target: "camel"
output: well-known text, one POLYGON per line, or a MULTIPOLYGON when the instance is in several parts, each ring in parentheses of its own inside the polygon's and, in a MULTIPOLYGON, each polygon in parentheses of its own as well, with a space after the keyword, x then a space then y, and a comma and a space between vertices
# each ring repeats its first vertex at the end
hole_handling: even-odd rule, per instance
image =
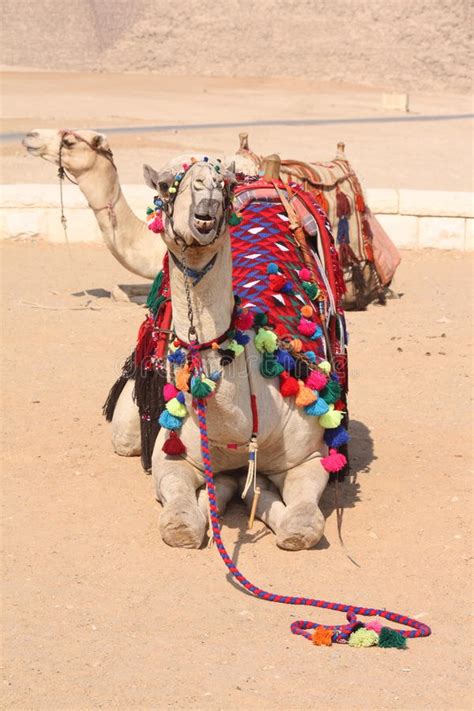
MULTIPOLYGON (((208 409, 208 423, 214 469, 221 474, 216 480, 220 513, 239 487, 239 478, 232 473, 241 470, 247 463, 247 448, 227 449, 227 441, 247 443, 251 435, 250 375, 259 410, 258 483, 262 491, 255 514, 276 534, 277 545, 290 551, 314 547, 323 536, 325 521, 318 504, 328 480, 328 473, 318 462, 327 452, 318 418, 304 416, 263 379, 257 367, 259 356, 252 340, 246 347, 248 357, 239 359, 234 368, 225 368, 208 409)), ((213 267, 189 293, 191 306, 196 318, 196 332, 200 342, 214 340, 228 328, 233 311, 232 268, 229 227, 223 216, 226 208, 226 175, 215 173, 213 161, 194 163, 182 179, 174 202, 173 221, 165 220, 163 241, 170 255, 170 278, 174 329, 178 338, 188 339, 189 324, 183 272, 178 267, 185 243, 188 267, 197 272, 214 259, 213 267), (195 207, 207 204, 207 212, 195 207)), ((106 138, 93 132, 64 132, 36 130, 23 139, 27 151, 62 166, 74 176, 95 214, 109 249, 124 266, 146 278, 153 278, 161 265, 162 248, 159 238, 133 215, 123 196, 106 138)), ((154 448, 152 466, 157 498, 163 506, 160 522, 161 536, 168 545, 182 547, 201 547, 207 524, 207 507, 198 426, 187 394, 188 416, 181 431, 188 453, 186 459, 169 456, 162 451, 167 432, 161 428, 154 448)), ((112 438, 116 451, 121 454, 138 454, 140 449, 138 415, 131 396, 133 384, 129 382, 120 397, 112 425, 112 438)), ((144 169, 147 184, 160 194, 167 195, 176 167, 158 173, 148 166, 144 169)), ((218 369, 218 357, 211 350, 203 356, 207 372, 218 369)), ((244 501, 251 507, 251 494, 244 501)))

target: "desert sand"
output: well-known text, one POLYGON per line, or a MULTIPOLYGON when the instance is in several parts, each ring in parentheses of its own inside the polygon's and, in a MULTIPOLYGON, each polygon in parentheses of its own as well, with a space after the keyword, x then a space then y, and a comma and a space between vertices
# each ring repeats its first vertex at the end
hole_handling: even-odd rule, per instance
POLYGON ((342 614, 297 609, 256 600, 230 582, 216 549, 179 550, 166 547, 159 538, 160 505, 154 501, 152 480, 142 472, 139 461, 114 456, 100 406, 132 345, 144 312, 139 306, 112 302, 106 295, 115 284, 134 281, 100 245, 74 246, 70 260, 66 247, 12 242, 2 246, 3 332, 9 343, 3 359, 4 493, 4 709, 229 709, 237 707, 267 711, 314 709, 470 709, 470 621, 468 600, 471 560, 469 525, 470 502, 471 430, 467 415, 472 352, 468 325, 472 267, 465 254, 436 252, 404 253, 394 289, 400 298, 348 316, 350 330, 352 473, 343 490, 345 543, 360 568, 351 563, 338 542, 333 488, 323 497, 328 528, 316 550, 291 553, 276 549, 274 537, 260 522, 248 533, 244 508, 235 501, 224 517, 223 538, 247 578, 272 591, 380 607, 414 615, 433 627, 431 638, 410 641, 408 651, 315 647, 289 633, 289 624, 300 617, 330 622, 342 622, 342 614), (96 290, 95 310, 75 310, 86 301, 75 294, 83 287, 96 290))

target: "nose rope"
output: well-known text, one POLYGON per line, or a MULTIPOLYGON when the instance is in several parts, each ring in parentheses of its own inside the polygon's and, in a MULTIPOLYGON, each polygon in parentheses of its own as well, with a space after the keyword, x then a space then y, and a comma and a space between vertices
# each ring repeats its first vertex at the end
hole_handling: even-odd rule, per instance
MULTIPOLYGON (((335 625, 326 625, 306 620, 297 620, 290 625, 291 633, 304 637, 315 644, 328 646, 332 643, 348 643, 352 646, 370 646, 366 644, 358 644, 350 637, 360 629, 366 629, 367 633, 374 631, 376 623, 370 623, 367 627, 357 619, 357 615, 372 617, 377 616, 395 623, 413 628, 412 629, 399 631, 389 627, 378 627, 380 634, 366 635, 366 639, 371 638, 371 646, 377 644, 382 647, 404 647, 408 638, 425 637, 431 635, 431 629, 425 624, 413 618, 383 609, 371 608, 326 601, 319 599, 296 596, 281 595, 263 590, 249 581, 240 571, 228 553, 222 540, 214 477, 212 467, 206 415, 206 403, 202 400, 196 400, 196 407, 199 426, 202 458, 204 465, 204 475, 206 479, 212 534, 221 558, 234 579, 244 588, 256 597, 273 602, 292 605, 317 607, 346 613, 347 624, 335 625)), ((363 638, 359 633, 359 639, 363 638)))

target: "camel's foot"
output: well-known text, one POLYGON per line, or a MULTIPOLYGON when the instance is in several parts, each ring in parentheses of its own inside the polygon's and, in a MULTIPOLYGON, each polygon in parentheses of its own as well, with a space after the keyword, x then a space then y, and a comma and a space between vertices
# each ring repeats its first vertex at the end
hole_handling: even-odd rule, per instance
POLYGON ((190 502, 189 498, 181 497, 173 500, 163 508, 160 520, 160 531, 163 541, 170 546, 174 547, 191 548, 200 548, 204 537, 207 522, 206 518, 197 505, 197 502, 190 502))
POLYGON ((283 549, 290 550, 299 550, 312 548, 319 542, 324 532, 325 520, 319 508, 315 503, 307 502, 303 502, 292 506, 288 506, 280 521, 276 532, 277 536, 276 541, 278 546, 283 549))
POLYGON ((141 456, 141 438, 139 437, 133 440, 127 436, 116 435, 118 436, 112 436, 112 445, 115 453, 120 456, 128 457, 141 456))

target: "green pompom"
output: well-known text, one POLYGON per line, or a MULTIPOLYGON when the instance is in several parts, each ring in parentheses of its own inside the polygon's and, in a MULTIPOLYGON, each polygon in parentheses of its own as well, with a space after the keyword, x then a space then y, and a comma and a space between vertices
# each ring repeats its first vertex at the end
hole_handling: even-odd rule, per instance
POLYGON ((406 648, 406 638, 397 631, 387 627, 383 627, 380 632, 379 637, 379 646, 385 648, 395 648, 402 649, 406 648))
POLYGON ((359 628, 349 636, 348 644, 353 647, 364 647, 377 646, 379 637, 375 631, 363 628, 359 628))
POLYGON ((317 285, 311 282, 305 281, 303 281, 301 285, 303 289, 307 295, 311 300, 313 300, 317 297, 319 293, 319 289, 317 285))
POLYGON ((260 366, 260 371, 262 376, 266 378, 271 378, 279 376, 284 370, 283 366, 278 362, 273 354, 269 353, 265 353, 263 356, 262 362, 260 366))
POLYGON ((239 225, 243 218, 238 215, 234 212, 230 215, 230 216, 228 220, 228 224, 232 226, 234 226, 239 225))
POLYGON ((146 212, 147 215, 149 215, 155 212, 155 209, 151 207, 147 207, 146 212))
POLYGON ((340 397, 342 390, 340 384, 334 381, 329 381, 324 389, 320 393, 320 394, 328 404, 335 403, 340 397))
POLYGON ((268 318, 266 314, 261 312, 255 314, 254 321, 254 327, 262 327, 267 325, 268 323, 268 318))
POLYGON ((257 350, 261 353, 273 353, 277 348, 278 343, 278 339, 275 333, 271 331, 267 330, 263 328, 259 328, 258 332, 254 339, 254 343, 257 350))
POLYGON ((146 304, 147 308, 151 310, 155 316, 159 306, 165 299, 165 297, 159 295, 159 291, 161 287, 163 278, 163 271, 160 271, 155 278, 152 284, 148 295, 146 304))
POLYGON ((191 382, 191 394, 196 398, 200 399, 208 397, 212 391, 209 385, 198 378, 193 378, 191 382))
POLYGON ((187 409, 185 405, 179 402, 178 398, 173 398, 166 404, 166 408, 170 414, 175 417, 184 418, 187 414, 187 409))

